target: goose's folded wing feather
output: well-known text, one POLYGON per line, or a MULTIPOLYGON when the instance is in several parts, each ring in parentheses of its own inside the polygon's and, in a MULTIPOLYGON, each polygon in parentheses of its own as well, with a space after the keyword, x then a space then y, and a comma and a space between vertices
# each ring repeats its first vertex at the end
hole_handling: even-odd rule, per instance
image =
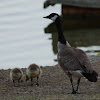
POLYGON ((79 70, 86 71, 88 71, 86 70, 91 71, 91 65, 89 60, 87 56, 82 50, 73 48, 71 47, 64 49, 59 52, 58 55, 58 61, 60 65, 62 68, 62 69, 72 71, 79 70))
POLYGON ((76 54, 77 58, 79 61, 81 65, 85 67, 87 72, 92 72, 93 70, 93 68, 88 57, 84 51, 79 49, 74 48, 74 50, 76 54))
POLYGON ((70 47, 71 48, 67 48, 62 50, 58 53, 58 61, 63 70, 66 71, 66 70, 71 71, 80 70, 81 68, 81 66, 77 58, 74 50, 70 47))

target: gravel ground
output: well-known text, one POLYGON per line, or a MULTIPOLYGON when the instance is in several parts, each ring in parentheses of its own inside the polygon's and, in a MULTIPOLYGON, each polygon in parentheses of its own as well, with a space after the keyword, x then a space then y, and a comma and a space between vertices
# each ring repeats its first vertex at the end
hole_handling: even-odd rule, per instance
MULTIPOLYGON (((91 56, 93 57, 90 57, 91 62, 93 62, 92 64, 94 68, 95 72, 96 70, 98 74, 98 82, 94 83, 89 82, 86 78, 82 78, 80 83, 79 92, 81 94, 74 94, 76 95, 69 94, 67 93, 71 92, 71 87, 69 79, 64 73, 60 67, 58 65, 54 66, 50 66, 42 67, 43 74, 42 75, 40 79, 39 80, 39 84, 41 85, 37 86, 35 85, 36 83, 36 79, 34 79, 33 83, 34 83, 32 87, 30 81, 25 82, 25 77, 23 77, 23 82, 20 83, 20 84, 16 82, 16 86, 14 87, 12 82, 9 78, 9 74, 11 69, 5 70, 0 70, 0 100, 100 100, 100 66, 100 56, 95 57, 91 56)), ((22 69, 23 71, 24 73, 26 69, 22 69)), ((74 77, 74 83, 76 83, 75 79, 74 77)))
POLYGON ((100 61, 100 55, 96 55, 98 56, 89 56, 89 58, 91 62, 92 63, 100 61))

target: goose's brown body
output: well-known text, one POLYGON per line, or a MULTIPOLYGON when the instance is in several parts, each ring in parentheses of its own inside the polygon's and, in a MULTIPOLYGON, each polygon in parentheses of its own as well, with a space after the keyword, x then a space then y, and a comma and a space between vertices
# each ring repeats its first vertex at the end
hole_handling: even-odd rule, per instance
POLYGON ((89 73, 88 72, 92 73, 93 69, 91 64, 88 58, 84 52, 82 50, 70 47, 67 47, 63 49, 58 53, 58 61, 60 65, 62 68, 62 70, 63 68, 65 72, 66 70, 70 71, 74 71, 81 70, 83 72, 89 73))
POLYGON ((97 81, 97 77, 92 76, 92 73, 94 73, 93 67, 92 66, 87 56, 83 50, 82 52, 82 50, 71 47, 66 47, 65 45, 65 49, 64 47, 60 52, 59 50, 58 56, 58 60, 59 64, 63 70, 67 73, 68 73, 68 72, 74 76, 79 77, 85 76, 84 75, 84 73, 89 74, 91 74, 91 77, 89 79, 88 80, 93 82, 97 81), (95 79, 91 78, 92 77, 95 77, 93 78, 95 79))

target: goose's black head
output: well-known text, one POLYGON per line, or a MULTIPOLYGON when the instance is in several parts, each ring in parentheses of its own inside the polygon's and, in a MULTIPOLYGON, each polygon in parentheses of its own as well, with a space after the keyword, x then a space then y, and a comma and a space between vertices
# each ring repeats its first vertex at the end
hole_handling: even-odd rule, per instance
POLYGON ((52 13, 49 15, 42 18, 52 19, 50 20, 54 21, 60 16, 56 13, 52 13))
POLYGON ((51 13, 51 14, 45 17, 42 18, 45 18, 50 19, 54 21, 56 24, 58 31, 58 41, 63 44, 66 45, 66 41, 64 37, 62 27, 61 28, 60 16, 59 15, 55 13, 51 13))

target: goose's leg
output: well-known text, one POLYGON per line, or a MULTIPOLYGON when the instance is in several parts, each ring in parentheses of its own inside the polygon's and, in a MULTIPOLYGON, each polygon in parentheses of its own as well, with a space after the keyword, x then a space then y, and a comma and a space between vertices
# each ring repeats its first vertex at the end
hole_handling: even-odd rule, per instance
POLYGON ((78 89, 80 81, 81 78, 80 77, 77 81, 77 86, 76 91, 78 91, 78 89))
POLYGON ((72 87, 72 94, 76 94, 77 93, 74 88, 73 83, 72 76, 68 71, 68 76, 69 76, 72 87))
POLYGON ((72 77, 70 77, 70 81, 72 86, 72 94, 76 94, 76 92, 74 88, 73 83, 72 77))
POLYGON ((37 81, 36 85, 39 86, 38 80, 39 78, 37 75, 37 81))

